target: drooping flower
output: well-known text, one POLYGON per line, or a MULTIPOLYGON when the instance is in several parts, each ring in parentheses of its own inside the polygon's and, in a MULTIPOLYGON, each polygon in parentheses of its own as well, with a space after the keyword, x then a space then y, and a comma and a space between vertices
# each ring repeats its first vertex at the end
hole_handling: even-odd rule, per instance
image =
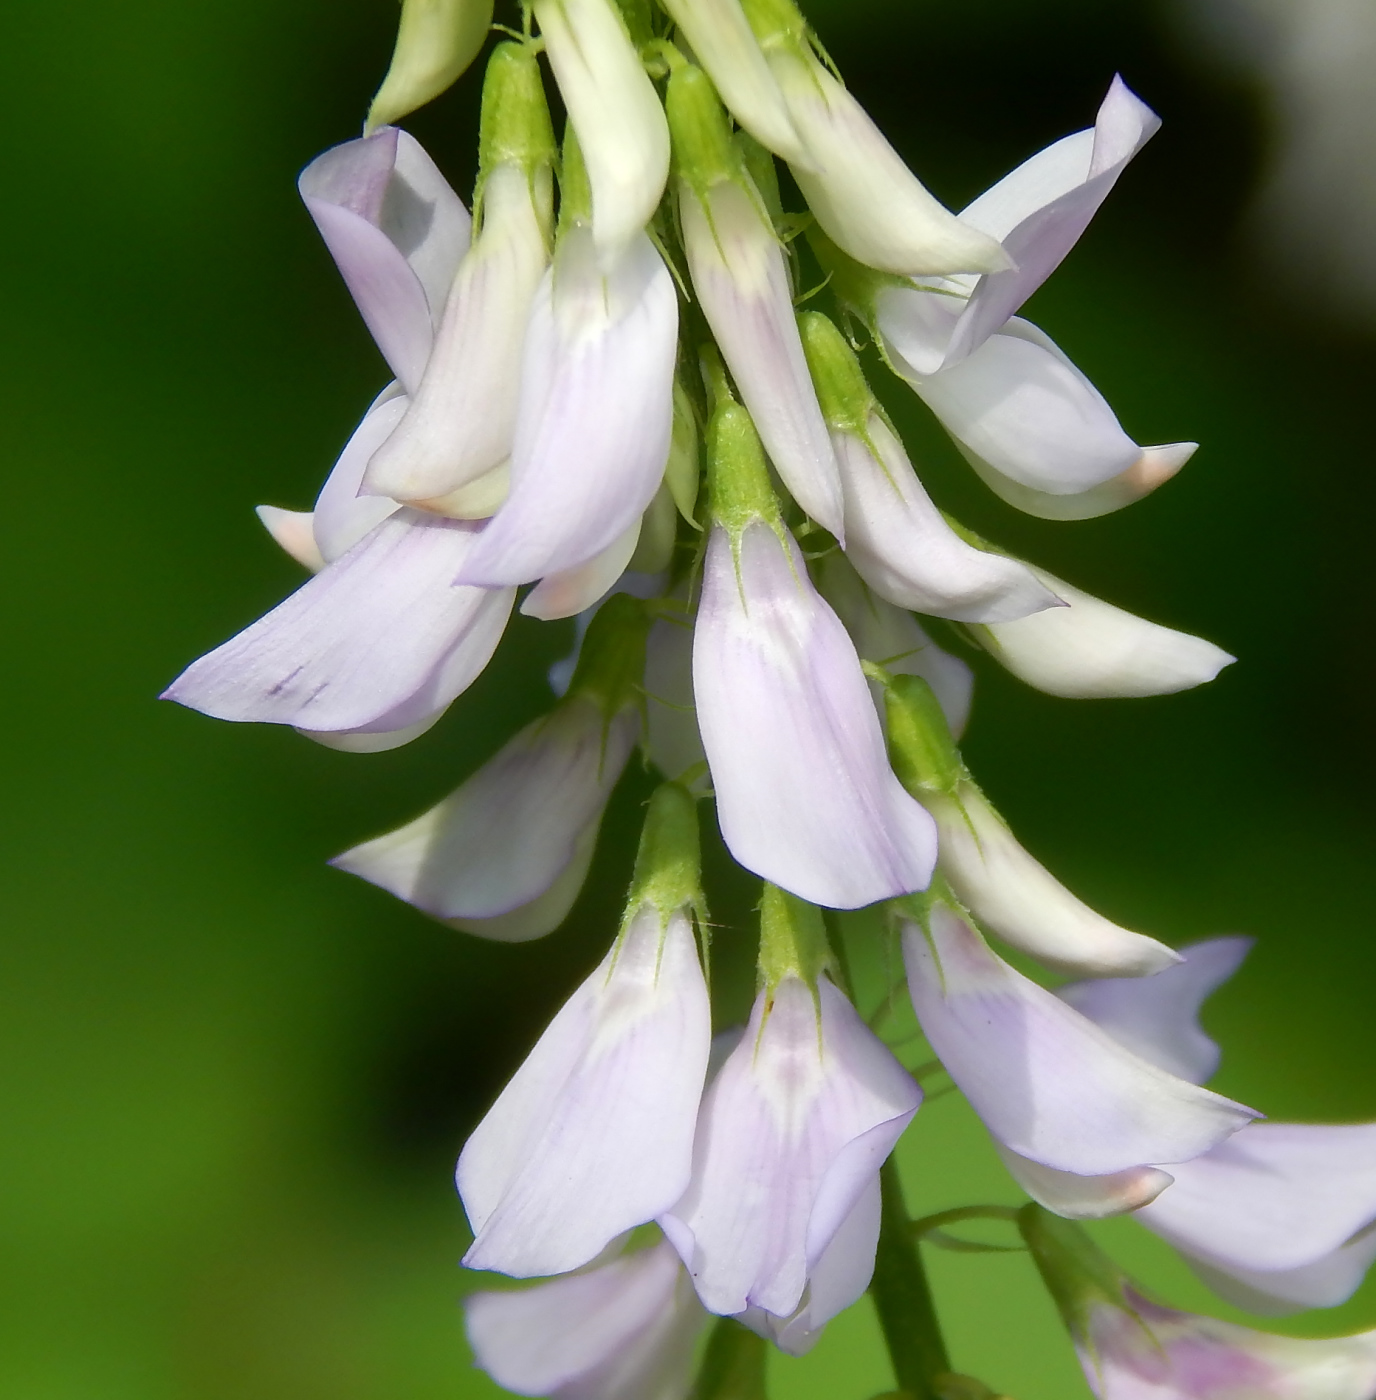
POLYGON ((1376 1389, 1376 1331, 1327 1339, 1301 1339, 1274 1335, 1165 1307, 1142 1294, 1078 1227, 1032 1205, 1019 1214, 1023 1236, 1071 1334, 1090 1387, 1099 1400, 1368 1400, 1376 1389))
POLYGON ((518 1291, 472 1293, 465 1301, 466 1332, 477 1362, 499 1385, 516 1394, 566 1400, 683 1400, 691 1386, 694 1345, 708 1319, 675 1252, 665 1241, 657 1245, 621 1255, 592 1268, 518 1291))
POLYGON ((799 550, 780 520, 756 434, 744 409, 726 400, 719 405, 709 432, 714 516, 694 637, 693 683, 701 738, 709 761, 722 834, 734 857, 748 869, 816 904, 849 909, 926 886, 935 856, 934 828, 926 812, 902 789, 885 756, 881 732, 855 650, 841 623, 810 583, 799 550))
MULTIPOLYGON (((695 1149, 692 1184, 660 1223, 683 1258, 708 1311, 737 1315, 756 1308, 781 1320, 791 1319, 803 1300, 809 1278, 834 1241, 845 1254, 837 1275, 851 1286, 872 1267, 878 1220, 863 1203, 880 1167, 921 1102, 921 1091, 822 971, 827 955, 819 911, 767 885, 761 919, 761 988, 744 1035, 704 1095, 695 1149)), ((832 1304, 848 1304, 851 1287, 838 1287, 832 1304)), ((806 1317, 805 1330, 816 1330, 827 1318, 814 1314, 806 1317)))
POLYGON ((711 1037, 707 992, 696 950, 693 917, 701 909, 694 800, 684 789, 668 783, 651 803, 622 929, 605 959, 560 1011, 462 1150, 456 1180, 476 1237, 463 1263, 520 1277, 560 1273, 586 1265, 620 1234, 654 1218, 678 1201, 690 1178, 695 1127, 711 1037))
POLYGON ((637 680, 642 665, 646 622, 640 603, 624 596, 609 600, 591 624, 570 690, 552 712, 523 729, 449 797, 408 824, 335 857, 334 864, 463 929, 508 942, 540 937, 559 925, 582 887, 604 808, 635 745, 641 725, 637 680))

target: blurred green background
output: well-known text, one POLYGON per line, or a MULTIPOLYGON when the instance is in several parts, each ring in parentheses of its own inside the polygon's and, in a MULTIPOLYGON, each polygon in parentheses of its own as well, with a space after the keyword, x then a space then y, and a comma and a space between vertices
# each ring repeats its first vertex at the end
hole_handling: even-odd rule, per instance
MULTIPOLYGON (((633 779, 613 804, 593 884, 564 931, 534 946, 491 946, 440 927, 322 862, 424 807, 545 705, 542 670, 567 644, 567 626, 520 625, 496 664, 435 732, 391 755, 341 756, 274 728, 222 725, 153 698, 185 663, 255 617, 300 581, 253 519, 258 501, 303 508, 385 373, 293 192, 295 172, 322 148, 354 135, 391 48, 391 0, 11 1, 5 19, 4 114, 5 655, 0 975, 0 1392, 6 1400, 424 1400, 497 1394, 469 1365, 457 1305, 466 1228, 449 1179, 458 1144, 564 996, 601 954, 615 917, 644 782, 633 779)), ((1140 441, 1198 438, 1205 446, 1180 479, 1130 512, 1070 526, 1023 519, 988 495, 903 394, 888 395, 934 495, 979 531, 1113 601, 1214 639, 1242 658, 1213 687, 1180 697, 1094 704, 1048 700, 983 665, 966 755, 1027 845, 1111 917, 1178 942, 1226 930, 1259 935, 1253 960, 1208 1011, 1227 1053, 1217 1087, 1282 1119, 1376 1118, 1370 699, 1371 338, 1300 316, 1246 258, 1236 228, 1269 149, 1261 98, 1157 5, 1079 0, 833 0, 812 12, 849 81, 940 196, 957 205, 1046 141, 1087 124, 1116 69, 1167 119, 1032 313, 1096 381, 1140 441)), ((941 1255, 932 1263, 957 1362, 1022 1400, 1065 1400, 1088 1393, 1023 1257, 941 1255)), ((921 1113, 900 1154, 914 1207, 1016 1197, 967 1113, 950 1098, 921 1113)), ((837 1321, 810 1360, 776 1365, 778 1400, 857 1400, 890 1384, 867 1303, 837 1321)), ((471 187, 477 82, 471 79, 409 123, 465 196, 471 187)), ((1100 1233, 1177 1304, 1229 1313, 1138 1227, 1118 1221, 1100 1233)), ((721 885, 719 949, 748 956, 747 883, 721 885)), ((1376 1325, 1376 1290, 1286 1327, 1311 1333, 1376 1325)))

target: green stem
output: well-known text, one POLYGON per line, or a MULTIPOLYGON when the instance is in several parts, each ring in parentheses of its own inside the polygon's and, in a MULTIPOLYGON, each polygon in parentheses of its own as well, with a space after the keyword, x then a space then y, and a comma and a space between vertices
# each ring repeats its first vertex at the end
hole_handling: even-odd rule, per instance
POLYGON ((898 1386, 915 1400, 941 1400, 933 1381, 951 1370, 950 1364, 918 1244, 913 1237, 894 1161, 888 1160, 880 1172, 882 1206, 881 1229, 871 1290, 898 1386))
POLYGON ((979 1219, 989 1219, 1016 1223, 1019 1217, 1019 1208, 994 1205, 973 1205, 938 1212, 911 1222, 908 1227, 914 1237, 920 1237, 927 1232, 953 1224, 979 1219))

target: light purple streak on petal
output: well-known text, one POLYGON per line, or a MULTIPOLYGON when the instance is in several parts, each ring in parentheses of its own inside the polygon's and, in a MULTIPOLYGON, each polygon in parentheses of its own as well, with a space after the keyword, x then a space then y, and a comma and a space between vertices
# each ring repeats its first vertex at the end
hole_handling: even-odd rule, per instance
POLYGON ((1114 512, 1137 502, 1173 478, 1198 450, 1198 443, 1186 442, 1144 447, 1137 461, 1124 472, 1082 492, 1058 495, 1035 490, 1002 474, 957 441, 955 445, 983 482, 1004 501, 1025 513, 1038 518, 1061 521, 1090 519, 1114 512))
POLYGON ((607 722, 599 706, 585 697, 574 697, 519 732, 447 799, 403 827, 352 849, 330 862, 443 919, 479 919, 512 912, 547 891, 574 857, 585 831, 597 824, 638 736, 639 717, 628 709, 607 722))
POLYGON ((988 929, 1008 943, 1054 969, 1079 976, 1142 976, 1161 971, 1179 961, 1178 955, 1154 939, 1124 929, 1095 912, 1064 887, 1019 844, 1009 828, 973 784, 962 785, 958 801, 936 796, 927 802, 940 830, 940 866, 956 895, 988 929))
POLYGON ((817 1001, 802 980, 788 976, 776 987, 767 1017, 765 992, 757 999, 745 1035, 705 1095, 695 1148, 693 1181, 686 1195, 660 1223, 685 1260, 706 1308, 734 1316, 752 1305, 786 1319, 799 1304, 810 1273, 821 1259, 922 1100, 919 1088, 825 977, 817 983, 817 1001))
POLYGON ((739 579, 729 536, 718 526, 709 542, 694 642, 693 679, 700 731, 711 769, 722 835, 736 860, 764 878, 818 905, 850 909, 927 886, 935 857, 935 828, 928 814, 904 790, 888 765, 882 735, 855 649, 840 621, 812 587, 796 544, 781 541, 766 524, 753 523, 740 540, 739 579))
POLYGON ((686 250, 694 291, 774 467, 802 509, 844 543, 843 503, 838 466, 803 351, 783 249, 760 212, 759 198, 733 182, 715 184, 708 195, 711 210, 705 210, 689 186, 681 184, 679 204, 686 250))
MULTIPOLYGON (((1028 211, 1016 226, 1002 233, 997 229, 1018 198, 1030 196, 1034 181, 1013 179, 1017 188, 999 199, 991 192, 962 213, 961 219, 999 238, 1016 267, 981 278, 953 335, 945 363, 950 367, 982 346, 1052 273, 1079 238, 1128 163, 1160 126, 1159 119, 1116 76, 1097 116, 1092 152, 1083 183, 1028 211)), ((1081 155, 1082 146, 1076 146, 1074 156, 1081 155)))
POLYGON ((672 417, 672 379, 676 352, 677 308, 673 279, 647 236, 640 234, 606 276, 598 271, 590 231, 578 227, 566 234, 535 298, 526 339, 511 468, 512 491, 466 564, 460 581, 490 586, 527 582, 582 564, 612 544, 643 514, 658 488, 668 456, 672 417))
POLYGON ((1106 1175, 1147 1164, 1183 1163, 1210 1149, 1257 1116, 1252 1110, 1170 1075, 1125 1050, 1091 1022, 998 958, 967 924, 948 909, 938 905, 931 911, 927 936, 916 923, 905 923, 903 945, 913 1005, 934 1051, 992 1133, 1015 1153, 1046 1166, 1084 1176, 1106 1175))
POLYGON ((1259 1271, 1231 1268, 1228 1272, 1185 1254, 1185 1260, 1199 1277, 1219 1296, 1244 1310, 1267 1316, 1281 1316, 1308 1309, 1335 1307, 1348 1300, 1361 1285, 1376 1256, 1376 1230, 1370 1230, 1317 1261, 1288 1270, 1259 1271))
POLYGON ((867 1185, 811 1272, 803 1300, 792 1314, 784 1319, 753 1305, 736 1319, 792 1356, 802 1356, 813 1348, 829 1320, 857 1301, 868 1288, 873 1273, 881 1220, 881 1201, 877 1174, 867 1185))
POLYGON ((1202 1085, 1216 1072, 1220 1057, 1219 1046, 1198 1025, 1198 1014, 1205 999, 1237 971, 1255 941, 1249 937, 1229 936, 1199 942, 1181 950, 1183 961, 1150 977, 1094 979, 1058 987, 1056 994, 1137 1055, 1179 1077, 1202 1085))
POLYGON ((1219 1320, 1160 1307, 1129 1288, 1125 1298, 1130 1309, 1093 1304, 1088 1315, 1088 1336, 1075 1339, 1088 1380, 1100 1400, 1369 1400, 1376 1388, 1376 1331, 1328 1339, 1303 1339, 1269 1334, 1219 1320))
MULTIPOLYGON (((549 259, 544 219, 528 173, 516 166, 500 165, 489 174, 484 190, 483 228, 453 283, 420 384, 402 423, 369 462, 366 476, 369 492, 411 500, 431 500, 448 494, 504 462, 511 452, 523 341, 531 303, 549 259)), ((547 196, 549 175, 540 176, 541 196, 547 196)))
POLYGON ((317 573, 326 566, 316 543, 313 531, 313 517, 311 512, 294 511, 267 505, 258 505, 255 510, 263 526, 282 549, 310 572, 317 573))
POLYGON ((663 1243, 586 1271, 519 1291, 476 1293, 465 1300, 466 1331, 477 1362, 500 1386, 517 1394, 555 1397, 559 1400, 682 1400, 691 1386, 693 1346, 707 1319, 672 1248, 663 1243))
POLYGON ((1014 482, 1051 495, 1081 493, 1125 472, 1139 461, 1143 450, 1126 435, 1109 405, 1084 375, 1035 326, 1016 318, 971 356, 937 374, 908 381, 963 449, 1014 482))
POLYGON ((349 552, 244 631, 191 665, 168 689, 164 696, 221 719, 289 724, 312 730, 399 730, 445 707, 481 673, 499 641, 513 602, 513 591, 453 587, 450 581, 472 545, 477 527, 402 509, 381 524, 349 552))
POLYGON ((844 431, 832 435, 844 489, 847 557, 874 592, 899 607, 961 621, 980 622, 1013 620, 1058 604, 1057 598, 1019 561, 970 546, 953 531, 921 485, 898 439, 877 414, 870 416, 868 443, 844 431))
POLYGON ((697 790, 707 786, 706 757, 697 721, 692 683, 693 617, 686 611, 657 620, 651 627, 648 642, 644 684, 648 725, 647 743, 650 759, 666 778, 677 779, 700 764, 704 771, 693 785, 697 790))
MULTIPOLYGON (((834 550, 815 566, 819 589, 845 625, 861 659, 882 665, 892 673, 920 675, 932 687, 954 736, 959 739, 968 721, 973 691, 973 672, 964 661, 937 646, 912 615, 876 596, 858 576, 842 551, 834 550)), ((886 720, 883 687, 871 680, 871 692, 882 725, 886 720)))
POLYGON ((1018 1155, 994 1138, 993 1145, 1012 1176, 1035 1201, 1056 1214, 1073 1219, 1103 1219, 1133 1211, 1157 1198, 1174 1181, 1172 1176, 1156 1167, 1140 1166, 1105 1175, 1087 1176, 1056 1170, 1018 1155))
POLYGON ((520 608, 521 614, 543 620, 554 620, 575 616, 593 606, 605 597, 623 574, 635 551, 641 532, 641 522, 638 518, 618 539, 590 560, 569 570, 548 575, 527 595, 520 608))
POLYGON ((689 1183, 695 1127, 711 1039, 709 1005, 691 920, 683 910, 673 914, 662 934, 660 912, 648 904, 634 917, 625 938, 571 997, 466 1144, 458 1163, 457 1184, 476 1236, 463 1264, 522 1277, 560 1273, 586 1265, 620 1234, 650 1220, 677 1202, 689 1183))
POLYGON ((373 135, 335 147, 307 166, 298 182, 300 193, 377 345, 399 379, 411 390, 420 382, 444 294, 469 240, 469 215, 412 138, 395 128, 384 128, 373 135))
POLYGON ((409 402, 398 382, 393 382, 374 401, 342 451, 316 500, 313 519, 316 544, 325 562, 333 562, 351 549, 368 533, 397 510, 398 503, 384 497, 358 495, 365 469, 372 454, 394 429, 405 413, 409 402))
POLYGON ((1143 1223, 1181 1250, 1222 1270, 1284 1270, 1309 1264, 1334 1251, 1376 1218, 1376 1124, 1332 1125, 1261 1123, 1247 1128, 1200 1159, 1171 1170, 1178 1177, 1174 1189, 1138 1214, 1143 1223))
POLYGON ((1132 697, 1175 693, 1211 681, 1236 658, 1206 640, 1147 621, 1099 599, 1042 570, 1033 572, 1068 605, 1007 623, 982 626, 979 637, 993 657, 1020 679, 1047 693, 1068 698, 1132 697))

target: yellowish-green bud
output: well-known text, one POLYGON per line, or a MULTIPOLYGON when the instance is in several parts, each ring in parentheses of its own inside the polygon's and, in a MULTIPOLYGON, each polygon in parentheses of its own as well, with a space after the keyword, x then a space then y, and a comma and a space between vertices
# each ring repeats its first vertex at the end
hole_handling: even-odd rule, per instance
POLYGON ((799 315, 798 323, 808 364, 824 417, 832 430, 846 432, 865 440, 868 436, 870 418, 877 405, 877 400, 866 380, 856 355, 840 331, 830 319, 820 312, 810 311, 799 315))
POLYGON ((750 523, 762 521, 778 532, 783 528, 779 503, 771 484, 764 450, 750 415, 744 407, 733 400, 720 398, 709 423, 707 435, 707 451, 711 514, 714 521, 724 527, 736 542, 750 523))
POLYGON ((661 785, 651 797, 642 831, 623 927, 632 919, 637 911, 647 905, 656 909, 665 922, 677 910, 690 907, 704 918, 705 902, 701 887, 700 846, 696 801, 687 790, 675 781, 661 785))
POLYGON ((673 418, 670 451, 665 470, 665 479, 679 512, 689 524, 697 528, 694 512, 700 484, 701 472, 700 441, 697 415, 687 391, 676 376, 673 393, 673 418))
POLYGON ((710 80, 702 70, 684 62, 671 71, 666 89, 665 106, 670 130, 674 161, 678 173, 702 200, 713 185, 727 181, 741 181, 743 167, 725 111, 710 80))
POLYGON ((539 64, 532 47, 509 41, 497 45, 488 61, 483 87, 479 144, 480 178, 504 163, 517 166, 529 173, 554 165, 556 145, 539 64))
POLYGON ((609 718, 629 706, 641 704, 647 638, 651 619, 643 603, 624 594, 616 594, 606 600, 593 618, 585 635, 568 693, 569 698, 578 695, 593 699, 609 718))
POLYGON ((890 758, 895 774, 906 789, 920 800, 931 793, 954 796, 968 774, 937 697, 925 679, 909 674, 884 675, 883 682, 890 758))
POLYGON ((403 0, 396 42, 388 72, 369 109, 364 134, 395 121, 431 101, 453 84, 479 54, 493 20, 493 0, 403 0))
POLYGON ((821 910, 772 884, 765 884, 760 911, 761 920, 759 962, 760 979, 766 991, 772 991, 786 976, 795 975, 814 989, 818 977, 832 962, 821 910))

